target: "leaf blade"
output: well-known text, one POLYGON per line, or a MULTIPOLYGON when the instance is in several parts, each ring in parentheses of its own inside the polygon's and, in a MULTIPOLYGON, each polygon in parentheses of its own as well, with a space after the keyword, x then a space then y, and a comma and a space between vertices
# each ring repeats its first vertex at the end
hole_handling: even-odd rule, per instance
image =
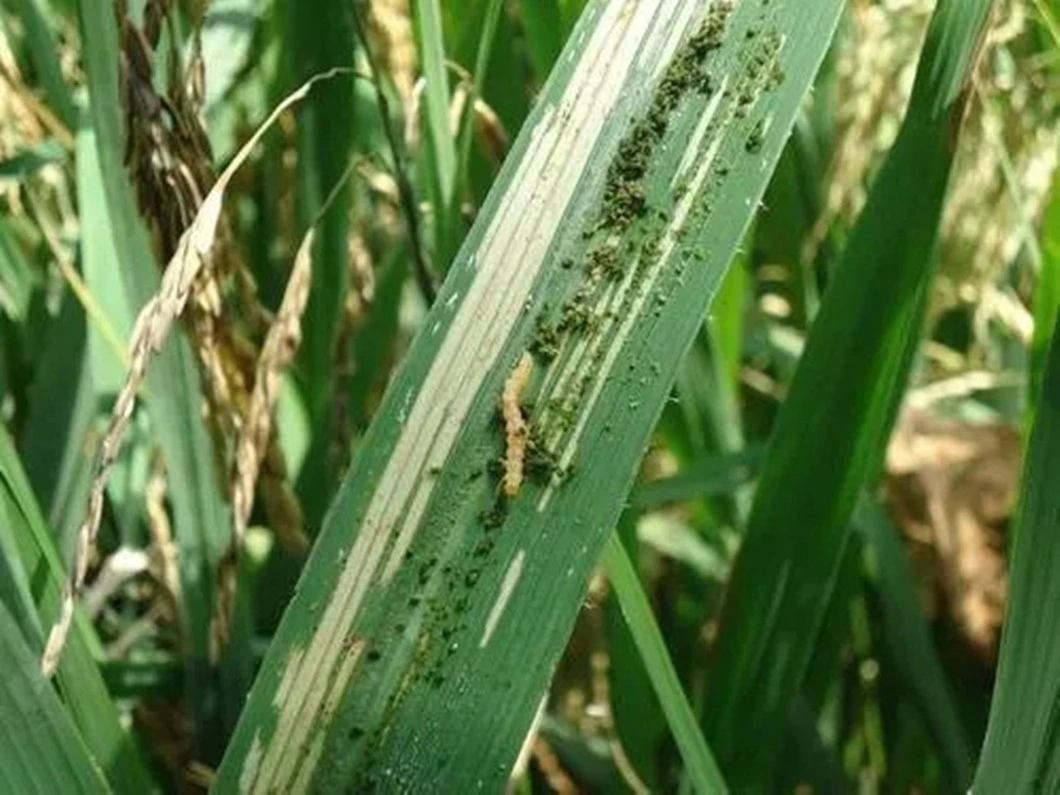
POLYGON ((700 731, 697 719, 686 697, 634 568, 618 535, 613 532, 605 548, 604 559, 608 574, 623 613, 665 714, 688 771, 694 790, 701 793, 724 793, 728 791, 719 769, 700 731))
POLYGON ((427 120, 437 176, 443 205, 447 206, 453 198, 453 190, 456 178, 457 154, 453 139, 449 131, 449 119, 450 97, 441 11, 438 0, 416 0, 416 13, 415 17, 426 84, 427 104, 427 120))
POLYGON ((782 741, 781 726, 798 693, 829 603, 849 536, 849 519, 862 483, 875 477, 916 348, 932 269, 934 246, 972 66, 991 7, 990 0, 965 3, 943 0, 936 8, 922 56, 907 118, 870 194, 818 314, 789 393, 779 415, 743 543, 726 594, 704 702, 708 739, 733 787, 755 791, 769 786, 782 741))
MULTIPOLYGON (((108 780, 116 790, 140 792, 150 789, 147 771, 129 736, 121 725, 118 710, 109 694, 94 656, 99 643, 90 624, 77 613, 66 651, 57 672, 57 679, 65 704, 85 743, 104 769, 108 780)), ((33 577, 28 577, 40 626, 50 625, 58 617, 66 573, 6 429, 0 428, 0 510, 7 520, 5 537, 12 541, 20 559, 9 563, 33 577)), ((30 646, 37 654, 43 646, 43 631, 40 637, 28 638, 30 646)))
POLYGON ((977 792, 1010 791, 1053 791, 1060 783, 1060 757, 1056 732, 1058 698, 1060 694, 1060 638, 1054 614, 1043 608, 1057 603, 1060 580, 1056 575, 1060 562, 1060 549, 1055 542, 1060 521, 1060 500, 1056 485, 1060 478, 1060 323, 1055 328, 1043 375, 1036 414, 1023 469, 1020 499, 1012 545, 1009 596, 989 721, 973 789, 977 792))
POLYGON ((53 792, 104 793, 109 791, 98 767, 92 758, 67 713, 39 668, 36 657, 31 651, 5 605, 0 604, 0 661, 4 674, 0 679, 0 783, 7 792, 53 792))
POLYGON ((739 240, 839 16, 841 2, 742 4, 725 23, 724 8, 692 0, 591 4, 508 161, 361 448, 268 654, 243 719, 218 774, 218 788, 385 786, 411 789, 442 777, 453 790, 500 787, 521 744, 664 401, 681 354, 693 337, 739 240), (493 510, 499 484, 483 471, 506 447, 493 425, 499 399, 513 368, 538 337, 536 320, 555 322, 543 303, 567 304, 571 323, 579 317, 577 293, 606 255, 609 233, 633 248, 610 298, 604 280, 586 312, 597 312, 601 328, 562 336, 562 352, 532 386, 535 427, 560 434, 550 445, 560 468, 579 461, 571 480, 529 480, 501 516, 493 510), (641 174, 646 200, 658 203, 659 212, 636 214, 636 184, 623 183, 622 144, 651 127, 655 137, 641 174), (578 380, 585 383, 571 423, 561 422, 558 402, 578 391, 578 380), (709 253, 695 269, 683 263, 696 251, 709 253), (511 708, 499 712, 491 695, 503 692, 511 708), (563 266, 576 256, 586 270, 563 266))

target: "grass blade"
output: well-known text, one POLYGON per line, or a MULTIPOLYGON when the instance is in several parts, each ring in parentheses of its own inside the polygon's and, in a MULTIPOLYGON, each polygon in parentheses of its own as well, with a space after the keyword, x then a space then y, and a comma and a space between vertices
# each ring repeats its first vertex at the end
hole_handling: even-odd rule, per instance
MULTIPOLYGON (((348 272, 351 190, 345 182, 334 200, 335 208, 320 218, 313 250, 313 276, 308 308, 305 315, 297 370, 314 437, 298 486, 308 528, 315 531, 334 492, 335 474, 330 465, 335 453, 335 418, 331 407, 335 393, 336 343, 347 289, 348 272)), ((300 230, 314 224, 337 176, 343 172, 349 160, 355 128, 354 76, 339 75, 318 87, 320 92, 305 103, 297 128, 298 152, 297 204, 300 230)), ((302 0, 288 0, 281 5, 286 66, 285 90, 333 67, 347 67, 354 63, 355 35, 348 15, 327 1, 307 3, 302 0), (326 26, 319 25, 320 19, 330 19, 326 26)))
POLYGON ((631 507, 639 511, 648 511, 672 504, 701 498, 726 495, 751 482, 760 470, 765 453, 761 445, 753 445, 734 453, 705 457, 694 463, 678 474, 639 484, 632 491, 630 497, 631 507))
POLYGON ((75 105, 68 86, 63 77, 55 37, 46 18, 46 5, 44 0, 18 0, 17 5, 26 34, 29 46, 29 53, 35 69, 44 88, 49 105, 69 131, 77 126, 78 111, 75 105))
POLYGON ((0 520, 5 528, 13 528, 10 532, 0 532, 0 600, 32 648, 39 650, 43 645, 43 630, 15 536, 14 528, 24 521, 14 496, 14 489, 8 484, 6 471, 0 467, 0 478, 4 479, 1 487, 4 493, 0 500, 0 520))
POLYGON ((971 780, 972 762, 970 748, 951 689, 917 598, 917 587, 896 529, 880 505, 866 501, 859 507, 855 523, 864 540, 871 567, 875 572, 883 617, 883 634, 894 668, 914 695, 949 769, 952 792, 964 792, 971 780))
MULTIPOLYGON (((616 737, 622 752, 639 779, 649 791, 656 791, 661 777, 661 750, 669 740, 671 732, 631 631, 616 599, 609 599, 603 604, 607 639, 609 700, 616 737)), ((631 550, 639 550, 637 519, 633 512, 627 510, 620 519, 615 531, 624 546, 631 550)))
POLYGON ((87 494, 86 458, 84 454, 98 409, 90 358, 85 355, 86 343, 85 315, 72 293, 66 292, 48 342, 40 357, 39 372, 32 387, 30 407, 22 437, 21 450, 23 464, 38 500, 46 508, 49 524, 53 529, 63 559, 68 560, 73 548, 73 538, 87 494))
POLYGON ((542 83, 550 73, 554 64, 560 53, 565 36, 563 28, 558 0, 521 0, 520 9, 531 64, 538 81, 542 83))
POLYGON ((1034 313, 1034 335, 1031 347, 1031 370, 1030 387, 1032 395, 1037 395, 1048 349, 1050 330, 1054 327, 1060 310, 1060 176, 1053 180, 1052 195, 1041 223, 1042 233, 1041 249, 1042 255, 1041 269, 1035 289, 1033 309, 1034 313))
POLYGON ((689 0, 590 3, 422 327, 386 395, 320 536, 268 654, 216 783, 220 790, 379 788, 415 791, 443 780, 450 791, 499 790, 523 741, 681 361, 748 223, 840 14, 841 0, 793 0, 729 5, 689 0), (506 400, 508 417, 525 410, 535 440, 529 461, 520 458, 520 434, 505 439, 497 422, 498 404, 515 367, 532 348, 537 356, 522 407, 506 400), (506 501, 490 465, 504 455, 509 473, 527 475, 506 501))
MULTIPOLYGON (((56 676, 67 709, 92 755, 103 767, 109 782, 118 792, 144 792, 150 790, 148 774, 130 738, 121 725, 118 711, 106 688, 95 659, 99 643, 90 624, 78 613, 56 676)), ((18 566, 26 573, 35 603, 37 619, 42 627, 52 624, 58 615, 66 573, 18 459, 17 453, 6 431, 0 428, 0 513, 5 520, 4 531, 5 542, 10 541, 20 559, 17 564, 9 559, 12 568, 18 566)), ((38 655, 43 645, 43 634, 30 640, 31 650, 38 655)))
POLYGON ((457 143, 459 160, 456 175, 456 185, 454 189, 454 199, 449 205, 446 222, 449 230, 459 230, 460 222, 461 206, 469 183, 472 142, 475 125, 476 102, 480 101, 485 84, 503 5, 502 0, 487 0, 487 5, 484 13, 475 61, 473 81, 460 124, 457 143))
POLYGON ((990 0, 940 0, 923 51, 909 110, 896 142, 877 179, 826 294, 787 399, 782 407, 750 517, 746 537, 728 586, 704 704, 707 737, 731 785, 743 792, 769 788, 781 745, 785 718, 800 690, 828 606, 849 535, 849 520, 863 482, 875 475, 919 337, 938 227, 968 85, 991 5, 990 0))
POLYGON ((17 153, 0 160, 0 178, 14 180, 24 180, 39 172, 47 165, 63 163, 67 157, 67 153, 62 146, 54 139, 48 138, 17 153))
POLYGON ((0 217, 0 282, 3 286, 0 296, 0 309, 13 320, 20 322, 25 320, 34 289, 38 281, 38 273, 21 249, 7 218, 0 217))
POLYGON ((426 86, 427 108, 427 122, 437 178, 444 210, 452 199, 456 176, 457 155, 449 121, 450 96, 441 13, 438 0, 415 0, 415 16, 417 36, 426 86))
POLYGON ((727 788, 715 761, 700 731, 697 720, 684 693, 663 639, 636 572, 619 537, 613 532, 605 548, 604 561, 607 572, 627 623, 666 716, 686 766, 687 772, 695 791, 699 793, 726 793, 727 788))
POLYGON ((1009 594, 995 686, 987 732, 973 788, 973 792, 1055 792, 1060 786, 1060 748, 1057 735, 1058 707, 1060 703, 1060 632, 1054 607, 1060 599, 1060 546, 1057 542, 1060 525, 1060 379, 1060 324, 1056 325, 1042 381, 1035 420, 1025 460, 1018 513, 1012 543, 1009 594))
POLYGON ((109 791, 100 771, 50 684, 41 673, 37 660, 4 604, 0 604, 0 668, 4 673, 0 680, 0 789, 12 793, 53 792, 102 793, 109 791))
POLYGON ((110 324, 110 328, 101 328, 90 320, 88 330, 88 353, 93 381, 100 394, 116 394, 120 388, 128 362, 126 347, 133 325, 133 311, 122 279, 114 279, 113 266, 119 259, 114 243, 103 178, 99 162, 99 149, 94 129, 86 122, 79 128, 76 138, 76 176, 82 226, 81 233, 81 267, 85 283, 110 324))

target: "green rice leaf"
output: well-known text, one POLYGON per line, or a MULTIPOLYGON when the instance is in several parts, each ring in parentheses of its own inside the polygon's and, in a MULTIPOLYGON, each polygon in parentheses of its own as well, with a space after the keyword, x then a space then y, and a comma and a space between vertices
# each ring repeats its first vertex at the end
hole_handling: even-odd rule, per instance
POLYGON ((1023 469, 1019 507, 1012 541, 1008 601, 989 722, 973 789, 977 793, 1008 792, 1056 792, 1060 786, 1060 747, 1057 730, 1060 701, 1060 634, 1055 607, 1060 601, 1060 546, 1057 541, 1060 530, 1060 381, 1060 323, 1055 328, 1039 394, 1036 416, 1023 469))
POLYGON ((558 0, 521 0, 520 11, 527 45, 533 70, 539 81, 543 82, 550 73, 554 64, 560 53, 565 37, 558 0))
MULTIPOLYGON (((671 732, 637 646, 617 599, 607 599, 603 606, 607 638, 609 702, 616 737, 623 753, 638 777, 651 792, 657 790, 663 768, 661 750, 669 740, 671 732)), ((624 546, 631 552, 640 548, 636 515, 627 510, 621 517, 615 530, 624 546)))
POLYGON ((430 140, 439 187, 444 209, 452 199, 457 167, 457 153, 449 122, 450 97, 448 72, 439 0, 415 0, 415 15, 416 29, 426 86, 426 114, 430 140))
POLYGON ((16 4, 26 33, 30 56, 33 66, 44 89, 48 103, 61 121, 71 130, 76 127, 78 115, 69 87, 64 79, 55 38, 51 25, 52 11, 48 9, 46 0, 17 0, 16 4))
POLYGON ((953 791, 966 791, 972 775, 972 758, 968 741, 954 698, 918 600, 917 586, 898 533, 880 505, 864 500, 858 510, 854 524, 865 542, 867 559, 879 593, 883 618, 882 632, 888 660, 913 695, 948 767, 953 791))
POLYGON ((127 297, 124 279, 114 278, 114 263, 119 261, 114 240, 111 221, 99 159, 99 147, 94 129, 87 118, 76 136, 76 176, 82 226, 81 241, 81 270, 86 286, 98 305, 108 325, 104 327, 90 319, 88 325, 88 356, 93 381, 101 394, 117 394, 124 379, 126 364, 123 352, 128 343, 133 325, 133 306, 127 297))
POLYGON ((35 173, 45 166, 63 162, 67 156, 66 152, 54 139, 47 139, 37 144, 0 161, 0 179, 22 180, 35 173))
POLYGON ((9 317, 19 323, 26 319, 32 294, 39 280, 39 274, 22 249, 8 218, 0 218, 0 309, 9 317))
POLYGON ((907 117, 874 185, 826 293, 787 398, 781 410, 750 516, 745 539, 728 586, 702 708, 709 741, 731 786, 747 793, 771 788, 786 718, 798 695, 827 612, 850 532, 849 520, 862 485, 875 477, 920 335, 925 297, 931 282, 934 246, 973 66, 991 8, 991 0, 939 0, 928 32, 907 117))
MULTIPOLYGON (((148 774, 129 736, 121 725, 119 713, 102 679, 95 657, 101 651, 93 627, 78 612, 57 672, 56 680, 67 711, 80 734, 81 740, 102 767, 110 784, 120 792, 144 792, 150 789, 148 774)), ((8 566, 16 576, 20 572, 31 593, 36 613, 32 625, 49 627, 58 617, 66 569, 61 561, 6 430, 0 428, 0 516, 3 520, 3 546, 8 566)), ((39 670, 39 656, 43 648, 43 633, 34 628, 25 638, 34 656, 34 668, 39 670)))
POLYGON ((1034 335, 1031 347, 1031 394, 1037 394, 1049 344, 1049 336, 1060 312, 1060 175, 1053 180, 1052 194, 1041 224, 1042 232, 1041 251, 1042 257, 1041 268, 1035 290, 1033 309, 1034 313, 1034 335))
POLYGON ((751 482, 761 467, 765 452, 761 445, 752 445, 735 453, 706 457, 677 474, 638 484, 630 494, 631 508, 642 511, 648 511, 670 504, 683 502, 704 497, 719 496, 731 493, 738 488, 751 482))
POLYGON ((451 792, 501 789, 527 733, 680 364, 741 240, 840 14, 841 0, 779 0, 731 5, 687 0, 591 2, 573 34, 410 351, 396 374, 314 548, 298 589, 272 642, 238 730, 218 772, 217 789, 419 790, 443 781, 451 792), (521 448, 520 417, 529 424, 529 453, 521 448))
POLYGON ((0 604, 0 685, 0 789, 9 793, 63 792, 76 793, 104 793, 110 791, 98 767, 48 680, 41 673, 37 657, 28 645, 18 626, 4 604, 0 604))
POLYGON ((22 460, 38 501, 44 507, 62 559, 71 560, 75 529, 82 518, 87 498, 91 460, 85 453, 90 444, 94 421, 99 413, 89 357, 85 355, 86 335, 84 312, 71 292, 66 292, 40 359, 38 373, 31 389, 30 405, 21 445, 22 460))
POLYGON ((690 706, 669 656, 665 643, 633 566, 618 535, 612 532, 603 556, 607 572, 627 623, 671 728, 695 791, 699 793, 726 793, 727 788, 715 761, 700 732, 696 717, 690 706))
MULTIPOLYGON (((319 85, 301 109, 297 131, 299 157, 297 187, 298 228, 316 227, 313 246, 313 275, 309 300, 302 322, 302 341, 298 349, 297 372, 311 426, 313 439, 297 486, 309 531, 316 531, 335 489, 335 473, 331 471, 334 456, 335 418, 332 406, 338 384, 336 378, 336 345, 348 287, 351 186, 345 181, 332 200, 334 206, 318 218, 325 201, 349 163, 355 130, 354 76, 341 74, 319 85)), ((280 6, 284 23, 282 33, 286 59, 285 90, 333 67, 347 67, 353 63, 356 39, 350 17, 327 0, 285 0, 280 6), (319 20, 331 17, 329 24, 322 29, 319 20)))

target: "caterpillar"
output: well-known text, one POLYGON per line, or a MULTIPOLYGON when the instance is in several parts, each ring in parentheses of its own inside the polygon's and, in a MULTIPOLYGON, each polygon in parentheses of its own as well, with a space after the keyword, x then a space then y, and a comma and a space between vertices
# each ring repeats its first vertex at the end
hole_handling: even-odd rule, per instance
POLYGON ((528 425, 523 415, 520 403, 521 395, 528 383, 532 372, 533 360, 529 353, 524 353, 504 385, 501 400, 501 410, 505 426, 506 444, 502 488, 506 497, 512 498, 517 495, 523 480, 528 432, 528 425))

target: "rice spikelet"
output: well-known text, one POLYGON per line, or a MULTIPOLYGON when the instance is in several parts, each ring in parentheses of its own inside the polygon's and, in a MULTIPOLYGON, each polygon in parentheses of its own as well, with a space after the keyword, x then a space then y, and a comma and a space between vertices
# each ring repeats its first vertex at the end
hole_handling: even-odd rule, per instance
POLYGON ((308 301, 312 277, 312 246, 315 230, 311 227, 300 244, 279 311, 262 347, 247 416, 236 443, 235 472, 232 489, 233 534, 218 571, 218 596, 211 624, 211 655, 215 662, 228 638, 231 619, 235 604, 238 558, 244 540, 253 503, 256 483, 270 447, 273 412, 280 393, 282 375, 292 361, 301 339, 301 319, 308 301))

